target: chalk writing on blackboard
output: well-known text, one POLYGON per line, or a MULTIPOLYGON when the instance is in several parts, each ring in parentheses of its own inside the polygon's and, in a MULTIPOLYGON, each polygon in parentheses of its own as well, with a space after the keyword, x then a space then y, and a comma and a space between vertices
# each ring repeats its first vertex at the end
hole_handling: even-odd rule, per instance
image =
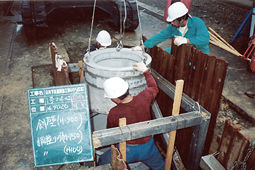
POLYGON ((87 88, 85 84, 80 84, 78 85, 61 86, 41 88, 28 89, 28 98, 30 114, 31 129, 35 167, 62 164, 76 162, 93 161, 93 153, 89 115, 88 101, 87 88))

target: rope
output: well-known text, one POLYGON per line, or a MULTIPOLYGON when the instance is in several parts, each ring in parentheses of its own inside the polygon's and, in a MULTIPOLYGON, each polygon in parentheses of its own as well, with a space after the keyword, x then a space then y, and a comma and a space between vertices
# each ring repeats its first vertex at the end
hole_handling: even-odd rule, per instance
POLYGON ((94 21, 95 11, 96 4, 96 0, 94 0, 93 12, 91 24, 91 27, 89 41, 88 48, 87 51, 89 55, 90 53, 91 40, 92 34, 94 21))
MULTIPOLYGON (((139 27, 141 36, 140 39, 140 45, 144 46, 143 45, 143 41, 142 36, 143 38, 143 32, 141 24, 140 20, 141 22, 139 9, 138 5, 138 1, 136 0, 137 13, 138 17, 139 27)), ((144 52, 144 49, 143 50, 144 52)))
POLYGON ((122 47, 123 49, 123 38, 125 30, 125 26, 127 15, 126 5, 126 1, 124 0, 123 0, 124 8, 124 15, 123 24, 122 21, 122 4, 121 0, 120 1, 120 38, 119 42, 117 46, 117 51, 119 51, 122 47))

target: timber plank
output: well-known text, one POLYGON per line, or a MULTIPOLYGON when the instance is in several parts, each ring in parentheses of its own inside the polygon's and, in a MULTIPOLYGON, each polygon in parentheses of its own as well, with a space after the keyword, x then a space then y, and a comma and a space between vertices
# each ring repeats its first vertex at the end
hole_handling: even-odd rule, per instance
POLYGON ((200 76, 201 81, 200 79, 200 81, 198 95, 197 93, 198 97, 198 101, 201 105, 203 104, 202 100, 203 102, 203 96, 205 88, 205 84, 207 79, 208 70, 208 66, 207 68, 209 58, 208 55, 202 54, 200 54, 203 59, 204 62, 201 65, 202 70, 202 74, 200 76))
POLYGON ((235 131, 239 130, 237 129, 235 129, 231 127, 229 121, 226 121, 225 124, 224 128, 220 142, 219 147, 217 150, 219 153, 216 157, 223 166, 225 164, 224 160, 225 162, 225 157, 227 154, 229 144, 230 145, 232 137, 235 131))
POLYGON ((225 78, 226 74, 227 66, 228 65, 225 60, 217 59, 215 68, 215 72, 213 77, 213 81, 212 88, 213 92, 211 96, 211 101, 210 105, 209 110, 211 110, 211 112, 216 113, 218 112, 219 104, 218 100, 219 101, 220 100, 223 88, 225 78))
MULTIPOLYGON (((226 162, 225 166, 227 169, 231 169, 236 161, 242 161, 246 151, 249 145, 249 140, 245 138, 245 137, 240 134, 239 130, 234 132, 233 137, 231 143, 232 144, 228 147, 228 151, 226 156, 224 160, 225 164, 226 162)), ((234 169, 241 169, 241 166, 238 166, 234 169)))
POLYGON ((205 108, 209 108, 210 102, 210 97, 211 87, 213 79, 213 77, 216 61, 216 57, 214 56, 209 57, 208 55, 207 66, 206 65, 207 74, 203 76, 206 76, 202 78, 204 78, 204 89, 203 93, 201 97, 201 105, 205 107, 205 108))
POLYGON ((171 55, 177 56, 178 45, 177 47, 173 42, 172 40, 171 53, 171 55))
POLYGON ((185 61, 186 49, 186 45, 182 45, 178 48, 177 53, 177 61, 175 67, 175 77, 174 79, 176 80, 183 79, 184 73, 184 65, 185 61))
MULTIPOLYGON (((216 158, 217 158, 226 169, 230 169, 234 166, 234 162, 237 161, 242 161, 249 145, 249 140, 240 133, 238 128, 234 126, 233 127, 228 119, 225 123, 224 130, 221 139, 220 144, 218 149, 219 153, 216 158)), ((239 169, 240 167, 238 166, 234 169, 239 169)))
POLYGON ((161 59, 159 63, 160 63, 159 66, 158 73, 162 75, 164 77, 166 76, 166 72, 169 62, 169 54, 164 50, 160 48, 158 48, 158 56, 156 56, 161 58, 161 59))
MULTIPOLYGON (((213 78, 210 90, 210 95, 209 93, 210 98, 207 99, 206 106, 207 109, 210 110, 211 116, 211 120, 212 122, 216 122, 217 117, 220 104, 220 100, 223 88, 225 77, 226 76, 227 64, 224 60, 218 59, 217 58, 214 71, 214 75, 211 77, 213 78)), ((214 132, 215 123, 210 123, 208 131, 207 141, 208 141, 206 146, 209 148, 209 143, 211 143, 213 136, 214 135, 210 135, 214 132)))
POLYGON ((190 84, 189 84, 191 76, 190 72, 192 71, 191 65, 188 64, 192 62, 189 60, 192 60, 193 56, 192 49, 188 46, 187 45, 185 59, 184 71, 184 75, 183 79, 185 82, 184 87, 184 91, 188 96, 190 91, 189 88, 190 90, 190 84))
POLYGON ((192 69, 196 69, 195 70, 193 78, 191 94, 191 98, 193 98, 196 102, 198 99, 198 94, 199 86, 201 79, 201 74, 203 70, 202 63, 204 62, 204 58, 201 52, 196 51, 194 52, 196 57, 195 59, 196 59, 195 65, 193 67, 195 66, 196 67, 192 69))
POLYGON ((174 66, 176 61, 176 57, 174 55, 170 55, 169 58, 169 63, 168 67, 166 71, 167 73, 165 78, 171 83, 174 84, 174 66))
POLYGON ((189 73, 188 86, 189 86, 187 90, 188 90, 187 94, 192 98, 194 99, 194 97, 192 95, 193 91, 191 90, 195 90, 193 88, 194 84, 195 74, 197 71, 197 60, 199 60, 198 51, 199 50, 196 50, 193 48, 191 57, 188 64, 189 66, 189 73))
POLYGON ((152 68, 156 70, 158 70, 160 59, 156 54, 157 54, 158 48, 156 45, 155 47, 154 47, 151 49, 150 49, 149 53, 152 58, 151 67, 152 68))
POLYGON ((196 101, 200 100, 199 99, 199 95, 201 92, 203 88, 202 79, 204 72, 204 62, 205 64, 207 60, 207 56, 203 53, 198 53, 197 51, 198 58, 198 62, 196 68, 197 68, 194 80, 195 84, 194 82, 193 90, 192 91, 194 92, 193 97, 194 95, 193 99, 196 101))

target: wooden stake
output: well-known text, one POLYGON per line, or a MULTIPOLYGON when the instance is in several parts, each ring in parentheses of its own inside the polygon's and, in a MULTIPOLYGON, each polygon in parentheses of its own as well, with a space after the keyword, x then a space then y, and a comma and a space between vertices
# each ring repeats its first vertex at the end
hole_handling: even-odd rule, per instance
MULTIPOLYGON (((181 103, 182 94, 183 90, 183 86, 184 82, 183 80, 177 80, 176 83, 176 87, 175 91, 173 107, 172 112, 172 116, 174 116, 179 115, 181 103)), ((170 170, 171 166, 172 158, 174 147, 175 139, 176 135, 176 131, 171 131, 169 134, 168 144, 167 153, 165 164, 165 170, 170 170)))
POLYGON ((82 82, 84 78, 84 74, 83 65, 83 61, 79 60, 81 61, 78 61, 79 70, 80 82, 82 82))
MULTIPOLYGON (((124 161, 126 161, 126 142, 121 142, 119 145, 119 149, 121 154, 124 161)), ((125 126, 126 124, 126 118, 120 118, 119 121, 119 126, 125 126)))

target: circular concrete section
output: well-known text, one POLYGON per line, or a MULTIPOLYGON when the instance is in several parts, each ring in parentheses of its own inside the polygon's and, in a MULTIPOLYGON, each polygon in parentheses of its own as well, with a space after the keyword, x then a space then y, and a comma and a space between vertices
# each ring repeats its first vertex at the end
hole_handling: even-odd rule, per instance
POLYGON ((148 54, 141 51, 132 51, 131 49, 123 48, 119 51, 115 48, 107 48, 109 49, 97 50, 85 55, 84 59, 85 67, 85 80, 88 85, 89 92, 90 106, 91 112, 104 113, 108 114, 109 110, 115 105, 110 99, 104 98, 103 83, 105 80, 111 77, 120 77, 127 81, 129 85, 130 93, 132 95, 136 95, 140 92, 146 88, 146 82, 144 77, 142 73, 138 71, 133 70, 132 64, 139 62, 144 61, 149 68, 151 62, 151 58, 148 54))

